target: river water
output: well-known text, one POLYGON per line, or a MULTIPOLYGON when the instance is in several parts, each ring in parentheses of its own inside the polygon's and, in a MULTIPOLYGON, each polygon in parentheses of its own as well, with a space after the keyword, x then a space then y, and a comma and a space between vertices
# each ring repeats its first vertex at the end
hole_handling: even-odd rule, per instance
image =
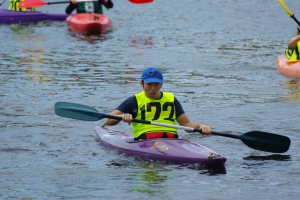
MULTIPOLYGON (((43 22, 35 24, 13 25, 0 25, 1 63, 0 86, 0 151, 1 199, 163 199, 177 200, 182 199, 192 200, 197 199, 298 199, 300 194, 300 158, 299 153, 300 85, 299 80, 293 80, 277 72, 275 62, 278 55, 283 54, 288 41, 296 32, 296 24, 285 12, 279 3, 273 0, 254 1, 218 0, 211 1, 189 0, 154 0, 152 4, 137 5, 124 1, 114 1, 115 7, 111 10, 103 10, 113 20, 113 32, 99 36, 90 36, 69 32, 65 22, 43 22), (54 105, 58 100, 89 105, 104 113, 110 113, 121 101, 141 90, 139 82, 141 72, 148 67, 156 67, 161 69, 165 78, 163 90, 175 93, 188 115, 192 120, 210 125, 214 131, 236 134, 241 134, 254 130, 280 134, 290 137, 292 142, 288 152, 281 154, 274 154, 251 149, 238 140, 218 136, 202 137, 198 134, 179 131, 180 137, 202 144, 227 158, 225 169, 206 169, 196 166, 166 164, 128 157, 106 149, 97 140, 93 127, 101 124, 105 121, 91 122, 74 120, 60 117, 54 114, 54 105)), ((64 13, 65 4, 42 6, 36 10, 51 13, 64 13)), ((287 6, 300 18, 300 2, 287 0, 287 6)), ((130 132, 131 128, 127 124, 122 123, 112 128, 130 132)), ((1 7, 6 9, 8 1, 1 7)))

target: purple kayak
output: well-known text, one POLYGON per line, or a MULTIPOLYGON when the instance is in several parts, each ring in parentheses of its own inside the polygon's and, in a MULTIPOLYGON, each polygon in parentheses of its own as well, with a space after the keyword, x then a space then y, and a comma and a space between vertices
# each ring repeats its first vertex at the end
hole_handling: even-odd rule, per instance
POLYGON ((8 10, 0 9, 0 24, 5 24, 24 23, 32 23, 49 20, 50 21, 65 21, 66 19, 69 15, 65 14, 50 14, 44 13, 37 11, 32 12, 30 11, 23 12, 21 11, 12 11, 8 10))
POLYGON ((133 140, 133 135, 122 132, 105 128, 96 125, 95 130, 100 142, 106 147, 113 150, 117 150, 119 153, 123 153, 130 156, 136 156, 152 160, 159 161, 165 161, 171 163, 178 164, 182 164, 186 163, 191 164, 195 164, 197 163, 208 167, 217 166, 223 166, 226 161, 226 158, 219 155, 215 152, 206 147, 203 146, 184 139, 162 138, 147 140, 137 141, 133 140))

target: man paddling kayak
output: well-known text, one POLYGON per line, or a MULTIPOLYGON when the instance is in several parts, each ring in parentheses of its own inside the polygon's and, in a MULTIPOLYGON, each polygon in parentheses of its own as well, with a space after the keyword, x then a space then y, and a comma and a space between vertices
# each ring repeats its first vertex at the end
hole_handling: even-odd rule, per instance
POLYGON ((300 26, 297 26, 297 36, 292 38, 289 42, 288 46, 285 52, 285 54, 288 59, 288 60, 292 61, 293 60, 300 60, 300 41, 299 43, 300 39, 300 26))
POLYGON ((71 0, 70 3, 66 9, 66 11, 65 9, 66 14, 71 14, 76 8, 77 13, 94 13, 103 14, 103 12, 102 5, 103 5, 108 9, 113 8, 113 2, 110 0, 102 0, 87 2, 78 2, 77 4, 76 0, 71 0))
MULTIPOLYGON (((191 121, 185 113, 179 101, 175 98, 174 94, 167 92, 161 92, 163 81, 163 76, 160 70, 156 68, 147 68, 142 74, 140 84, 143 88, 142 92, 138 93, 133 96, 128 98, 117 107, 110 115, 118 115, 122 117, 122 120, 130 125, 132 123, 134 138, 136 140, 142 139, 163 138, 178 138, 177 132, 176 128, 158 126, 138 123, 132 122, 133 118, 137 119, 146 120, 168 124, 175 125, 177 121, 180 125, 194 128, 201 129, 203 135, 211 135, 211 129, 209 126, 191 121)), ((118 124, 121 120, 111 119, 107 119, 105 123, 101 126, 110 126, 118 124)))

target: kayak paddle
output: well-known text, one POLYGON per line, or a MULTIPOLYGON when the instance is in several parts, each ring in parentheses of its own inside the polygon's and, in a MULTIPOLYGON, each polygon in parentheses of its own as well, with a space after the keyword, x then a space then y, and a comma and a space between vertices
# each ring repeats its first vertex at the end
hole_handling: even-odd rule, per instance
MULTIPOLYGON (((262 151, 277 153, 283 153, 288 151, 291 142, 288 137, 276 134, 258 131, 251 131, 241 135, 236 135, 224 133, 212 132, 211 134, 230 138, 239 139, 246 145, 251 148, 262 151)), ((84 105, 74 103, 64 102, 56 102, 55 105, 55 113, 60 116, 75 119, 87 121, 97 121, 106 118, 122 120, 122 117, 118 116, 105 114, 101 113, 97 110, 95 108, 84 105)), ((183 130, 195 132, 200 132, 201 134, 201 129, 197 129, 189 127, 160 123, 146 120, 132 119, 132 122, 155 125, 160 126, 166 127, 170 127, 183 130)))
POLYGON ((4 0, 0 0, 0 6, 6 1, 4 0))
POLYGON ((300 25, 300 22, 296 19, 294 15, 289 9, 286 5, 284 1, 285 0, 278 0, 278 1, 282 6, 290 17, 299 25, 300 25))
MULTIPOLYGON (((45 5, 58 4, 63 4, 70 3, 70 1, 64 1, 50 2, 46 2, 42 0, 24 0, 26 1, 22 1, 18 4, 18 8, 25 8, 40 7, 45 5)), ((80 2, 95 1, 99 1, 97 0, 78 0, 75 2, 80 2)))
MULTIPOLYGON (((18 8, 25 8, 40 7, 46 5, 55 4, 59 4, 70 3, 70 1, 64 1, 50 2, 46 2, 42 0, 24 0, 26 1, 22 1, 18 4, 18 8)), ((149 3, 153 2, 153 0, 127 0, 130 2, 136 4, 142 4, 149 3)), ((88 2, 97 1, 99 0, 76 0, 76 2, 88 2)))

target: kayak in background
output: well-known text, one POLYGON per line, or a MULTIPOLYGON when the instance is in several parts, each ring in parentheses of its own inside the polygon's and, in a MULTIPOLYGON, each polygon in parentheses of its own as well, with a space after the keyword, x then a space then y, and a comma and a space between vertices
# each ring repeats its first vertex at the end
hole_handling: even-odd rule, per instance
POLYGON ((70 29, 75 32, 81 32, 89 34, 95 34, 106 33, 112 30, 112 22, 108 16, 102 14, 84 13, 79 13, 81 14, 76 14, 67 18, 66 21, 70 29))
POLYGON ((285 55, 281 55, 276 59, 276 63, 277 69, 280 73, 289 77, 298 78, 300 78, 300 60, 290 61, 288 61, 287 57, 285 55))
POLYGON ((32 23, 49 20, 50 21, 64 21, 70 15, 64 14, 50 14, 44 13, 37 11, 12 11, 8 10, 0 9, 0 24, 5 24, 24 23, 32 23))
POLYGON ((157 161, 164 161, 175 164, 198 164, 205 165, 205 167, 209 167, 224 166, 226 158, 219 155, 215 152, 206 147, 203 146, 184 139, 168 138, 161 138, 146 140, 133 140, 133 136, 129 134, 119 131, 113 130, 98 126, 96 126, 95 129, 97 135, 100 142, 106 147, 113 150, 117 150, 119 153, 123 153, 129 156, 135 156, 157 161))

